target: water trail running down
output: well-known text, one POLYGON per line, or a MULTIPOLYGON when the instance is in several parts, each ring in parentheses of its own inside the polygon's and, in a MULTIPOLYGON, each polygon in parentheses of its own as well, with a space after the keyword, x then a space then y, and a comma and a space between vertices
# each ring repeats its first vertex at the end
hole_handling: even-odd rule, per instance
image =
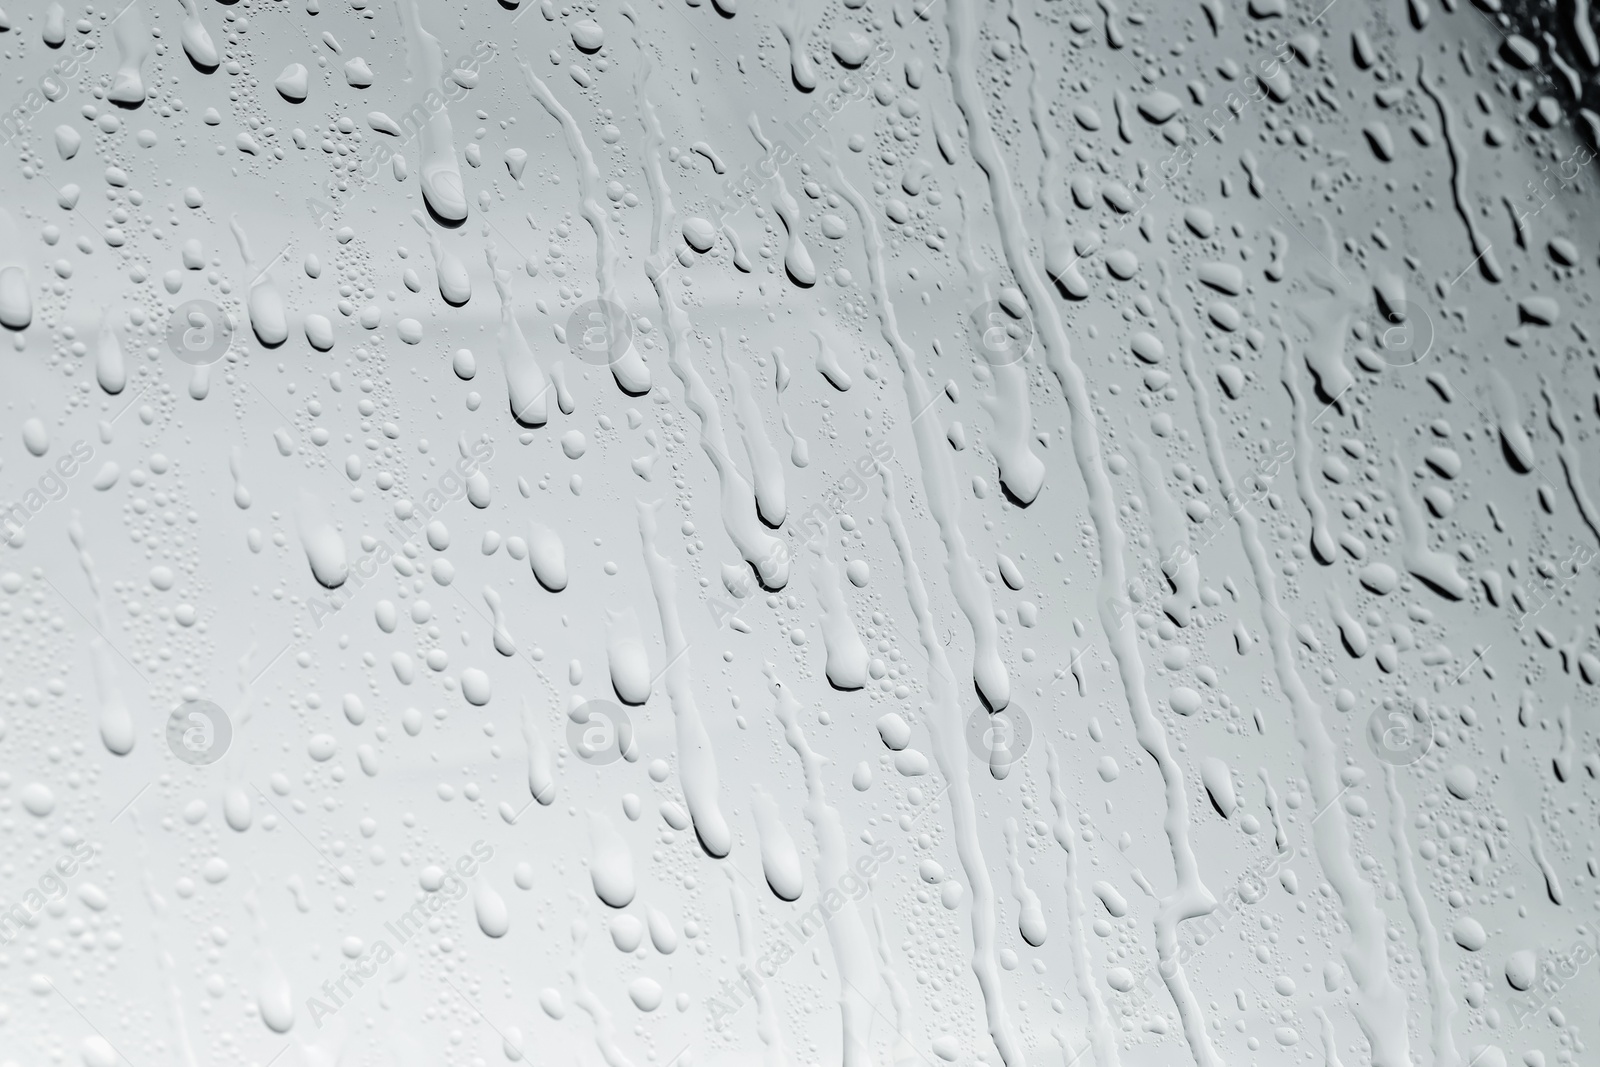
MULTIPOLYGON (((1391 977, 1383 941, 1386 923, 1371 886, 1359 875, 1352 851, 1346 812, 1336 804, 1339 794, 1334 745, 1318 707, 1297 669, 1288 635, 1293 623, 1281 607, 1257 522, 1250 508, 1242 506, 1233 512, 1261 602, 1262 617, 1279 683, 1290 704, 1296 736, 1304 752, 1304 768, 1318 816, 1313 822, 1312 835, 1322 871, 1339 898, 1350 939, 1342 954, 1359 990, 1352 1007, 1371 1046, 1374 1067, 1404 1067, 1410 1063, 1405 997, 1391 977)), ((1207 454, 1223 492, 1232 498, 1239 492, 1223 451, 1220 431, 1195 360, 1196 340, 1172 292, 1164 261, 1160 297, 1173 319, 1179 336, 1180 359, 1202 429, 1207 454)))

